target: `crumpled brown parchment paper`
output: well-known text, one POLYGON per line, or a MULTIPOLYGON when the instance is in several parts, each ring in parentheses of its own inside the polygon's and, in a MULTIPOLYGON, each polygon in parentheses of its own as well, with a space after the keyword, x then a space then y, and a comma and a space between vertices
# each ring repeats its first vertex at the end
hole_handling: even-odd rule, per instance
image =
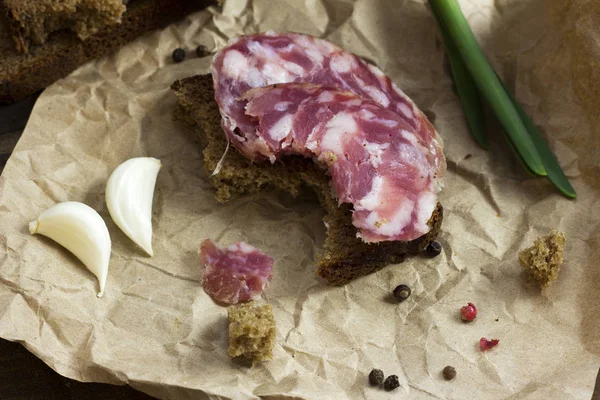
POLYGON ((486 53, 538 125, 542 127, 579 195, 574 202, 562 197, 545 179, 526 176, 497 129, 491 128, 491 151, 485 152, 469 137, 459 103, 445 71, 440 36, 424 1, 356 0, 228 0, 222 10, 213 7, 161 32, 141 38, 110 57, 86 65, 41 94, 26 129, 0 179, 0 337, 22 343, 59 373, 78 380, 124 383, 161 398, 403 399, 589 399, 600 361, 599 251, 600 247, 600 86, 598 78, 600 7, 592 0, 464 0, 460 3, 486 53), (223 206, 214 201, 194 136, 171 121, 175 100, 168 86, 176 79, 209 71, 210 57, 194 58, 177 65, 170 61, 170 52, 179 45, 191 49, 201 43, 212 49, 222 47, 230 37, 269 29, 297 31, 324 37, 379 64, 424 110, 431 110, 444 141, 448 162, 446 185, 440 199, 446 210, 441 239, 445 252, 436 259, 415 258, 339 288, 327 287, 315 277, 315 258, 325 237, 320 210, 310 192, 295 199, 276 192, 243 197, 223 206), (227 356, 226 309, 214 304, 201 288, 198 245, 207 236, 224 245, 244 239, 276 258, 274 278, 263 299, 273 305, 278 330, 273 362, 249 369, 232 364, 227 356), (107 223, 114 244, 105 297, 96 299, 96 280, 75 258, 46 238, 28 235, 27 223, 48 207, 65 200, 83 201, 99 211, 107 223), (162 160, 154 202, 154 258, 147 258, 111 221, 104 200, 105 182, 116 165, 134 156, 153 156, 162 160), (544 293, 525 279, 515 253, 555 227, 567 234, 566 260, 558 281, 544 293), (375 367, 399 376, 401 386, 393 395, 367 386, 367 374, 375 367), (399 305, 384 300, 396 284, 407 283, 414 291, 409 300, 399 305), (462 323, 457 310, 469 300, 481 310, 474 324, 462 323), (501 339, 498 347, 484 354, 477 349, 481 336, 501 339), (455 381, 444 382, 440 370, 451 364, 459 371, 455 381))

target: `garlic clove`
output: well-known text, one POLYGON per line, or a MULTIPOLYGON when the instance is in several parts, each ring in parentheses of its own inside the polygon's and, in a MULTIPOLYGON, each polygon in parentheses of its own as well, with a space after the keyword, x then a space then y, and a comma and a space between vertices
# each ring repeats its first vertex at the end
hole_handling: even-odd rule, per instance
POLYGON ((106 201, 109 212, 114 222, 127 236, 151 256, 153 256, 152 243, 152 208, 154 189, 158 173, 162 165, 158 159, 149 157, 140 157, 127 160, 116 168, 108 179, 106 191, 106 201))
POLYGON ((62 202, 41 213, 37 220, 33 221, 29 224, 29 230, 31 234, 41 234, 53 240, 74 254, 98 279, 100 291, 96 296, 101 297, 104 291, 107 277, 111 250, 111 241, 108 230, 104 221, 94 209, 80 202, 62 202))

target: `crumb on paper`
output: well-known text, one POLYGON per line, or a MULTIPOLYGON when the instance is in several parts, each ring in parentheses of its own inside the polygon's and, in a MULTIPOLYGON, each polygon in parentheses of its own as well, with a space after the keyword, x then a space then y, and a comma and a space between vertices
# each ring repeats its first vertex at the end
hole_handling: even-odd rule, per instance
POLYGON ((564 234, 553 229, 550 235, 536 239, 533 246, 519 252, 519 261, 521 265, 538 284, 543 288, 550 286, 552 282, 558 278, 559 270, 564 258, 563 257, 565 241, 566 240, 564 234))
POLYGON ((270 305, 254 306, 252 302, 239 305, 228 308, 229 332, 229 342, 228 353, 230 357, 243 359, 253 364, 272 359, 272 350, 274 345, 276 329, 274 316, 270 305))

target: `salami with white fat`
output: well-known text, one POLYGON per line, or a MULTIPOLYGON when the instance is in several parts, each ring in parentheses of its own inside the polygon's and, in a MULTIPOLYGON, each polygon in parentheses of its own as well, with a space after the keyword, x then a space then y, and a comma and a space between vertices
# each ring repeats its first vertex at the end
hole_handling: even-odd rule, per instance
POLYGON ((263 143, 254 134, 255 123, 244 114, 245 103, 239 99, 248 89, 280 83, 298 82, 319 84, 352 92, 372 100, 398 114, 412 127, 420 141, 427 147, 432 163, 441 175, 446 166, 440 138, 431 124, 409 97, 405 94, 378 68, 325 40, 301 34, 268 32, 263 34, 243 36, 234 39, 216 55, 212 65, 212 72, 215 85, 215 97, 223 116, 223 126, 233 144, 247 156, 254 159, 272 156, 264 153, 263 143))
POLYGON ((412 240, 421 236, 429 231, 428 221, 437 204, 434 172, 426 156, 427 150, 406 121, 393 112, 372 101, 361 97, 353 93, 311 84, 279 84, 270 87, 251 89, 242 98, 247 101, 246 114, 258 123, 256 131, 264 141, 269 153, 277 157, 284 153, 301 154, 315 158, 327 167, 332 179, 332 186, 340 203, 346 202, 354 205, 353 223, 358 229, 358 234, 365 242, 377 242, 385 240, 412 240))
POLYGON ((235 38, 215 56, 212 65, 215 95, 222 117, 222 125, 229 140, 242 154, 255 161, 268 159, 272 162, 288 154, 298 154, 315 158, 330 170, 334 191, 340 202, 348 202, 354 205, 353 223, 358 229, 358 236, 369 243, 390 240, 413 240, 430 230, 427 223, 437 203, 437 195, 446 166, 440 137, 424 115, 406 95, 378 68, 327 41, 302 34, 269 32, 235 38))
POLYGON ((208 238, 201 243, 200 256, 205 268, 202 279, 202 285, 204 289, 214 300, 228 304, 233 304, 258 299, 272 277, 273 258, 244 242, 238 242, 226 248, 221 248, 208 238))

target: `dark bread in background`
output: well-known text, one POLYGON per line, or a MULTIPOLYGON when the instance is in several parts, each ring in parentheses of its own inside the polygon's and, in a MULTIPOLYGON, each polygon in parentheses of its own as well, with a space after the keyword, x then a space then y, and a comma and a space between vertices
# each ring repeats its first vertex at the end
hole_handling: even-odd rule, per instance
MULTIPOLYGON (((228 152, 219 174, 210 177, 216 189, 216 200, 223 203, 240 194, 256 192, 268 186, 284 190, 295 196, 302 188, 307 186, 313 189, 326 212, 324 220, 328 227, 323 253, 319 260, 317 274, 333 285, 343 285, 356 278, 376 271, 389 264, 401 262, 407 255, 419 253, 433 240, 437 237, 443 218, 443 209, 439 203, 429 221, 431 229, 426 235, 412 241, 389 241, 369 244, 356 237, 357 228, 352 225, 351 213, 352 207, 349 203, 339 206, 331 191, 329 175, 310 159, 298 156, 285 158, 285 162, 268 163, 253 163, 233 148, 228 152)), ((178 99, 178 105, 173 118, 198 133, 202 143, 205 169, 210 173, 214 171, 226 148, 227 142, 221 126, 221 118, 218 107, 214 99, 212 75, 199 75, 174 82, 172 87, 178 99)))
POLYGON ((103 27, 119 23, 122 15, 127 10, 123 0, 2 0, 6 14, 9 30, 15 44, 16 50, 27 54, 30 45, 43 44, 51 33, 61 30, 70 30, 76 32, 81 39, 85 39, 103 27))
POLYGON ((159 29, 209 5, 218 3, 214 0, 132 0, 128 2, 127 11, 123 14, 121 23, 107 27, 83 41, 74 32, 64 31, 52 33, 43 45, 33 46, 29 49, 29 54, 22 54, 17 51, 11 39, 7 20, 8 14, 3 2, 0 0, 0 103, 12 103, 41 90, 69 74, 87 61, 110 54, 123 45, 148 32, 159 29))

